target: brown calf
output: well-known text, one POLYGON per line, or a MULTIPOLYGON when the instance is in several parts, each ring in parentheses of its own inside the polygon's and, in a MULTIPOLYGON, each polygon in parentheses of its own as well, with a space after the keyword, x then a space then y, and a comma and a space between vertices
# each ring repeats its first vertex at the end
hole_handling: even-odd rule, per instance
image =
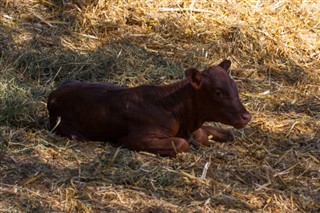
POLYGON ((214 140, 221 141, 233 140, 232 134, 228 131, 208 126, 202 126, 204 122, 220 122, 238 128, 242 128, 251 120, 251 116, 240 101, 237 88, 234 81, 230 78, 227 72, 231 64, 230 60, 225 60, 217 66, 213 66, 202 72, 195 69, 189 69, 185 71, 186 78, 169 85, 161 86, 140 86, 132 88, 123 88, 109 84, 95 83, 86 83, 75 81, 67 81, 49 95, 48 106, 51 128, 55 127, 55 133, 78 140, 110 141, 136 151, 145 151, 167 156, 175 156, 178 152, 189 152, 189 145, 187 141, 191 136, 200 143, 208 145, 208 135, 212 136, 214 140), (57 126, 57 118, 61 119, 57 126))

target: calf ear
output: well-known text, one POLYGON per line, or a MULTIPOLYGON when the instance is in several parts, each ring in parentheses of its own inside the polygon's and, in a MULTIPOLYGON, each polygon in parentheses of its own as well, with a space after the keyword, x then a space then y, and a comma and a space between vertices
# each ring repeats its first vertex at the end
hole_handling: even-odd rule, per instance
POLYGON ((200 89, 202 85, 203 81, 203 77, 201 73, 196 69, 190 68, 192 69, 187 69, 185 72, 185 74, 188 80, 192 86, 192 87, 196 89, 200 89))
POLYGON ((229 60, 225 60, 221 62, 218 66, 219 66, 227 71, 228 71, 231 65, 231 61, 229 60))

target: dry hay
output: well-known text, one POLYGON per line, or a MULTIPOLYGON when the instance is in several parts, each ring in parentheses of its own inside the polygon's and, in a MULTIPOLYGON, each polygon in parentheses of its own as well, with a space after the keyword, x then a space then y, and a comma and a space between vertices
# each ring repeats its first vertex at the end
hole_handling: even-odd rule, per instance
POLYGON ((75 0, 5 0, 0 2, 0 96, 1 100, 0 123, 0 212, 116 212, 210 212, 214 211, 303 212, 315 212, 320 210, 320 137, 319 132, 320 92, 320 10, 320 3, 316 1, 197 1, 137 0, 133 1, 75 0), (47 94, 62 81, 70 78, 92 81, 108 81, 121 85, 133 86, 146 83, 165 84, 183 77, 183 69, 190 67, 204 68, 224 58, 230 58, 233 63, 230 73, 238 84, 243 102, 254 115, 253 121, 242 131, 233 130, 236 136, 235 143, 212 143, 211 147, 201 147, 174 159, 155 156, 147 153, 138 153, 99 142, 78 142, 59 137, 49 132, 46 105, 47 94))

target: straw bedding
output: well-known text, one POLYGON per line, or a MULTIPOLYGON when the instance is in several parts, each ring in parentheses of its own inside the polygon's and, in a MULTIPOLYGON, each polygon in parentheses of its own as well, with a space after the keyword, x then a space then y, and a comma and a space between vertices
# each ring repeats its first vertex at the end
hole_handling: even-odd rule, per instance
POLYGON ((232 1, 140 0, 131 1, 79 0, 5 0, 0 2, 0 186, 0 212, 222 212, 320 212, 320 73, 320 3, 316 1, 270 1, 232 1), (87 81, 111 82, 118 85, 135 86, 142 84, 167 84, 183 77, 184 69, 192 67, 203 69, 224 59, 228 58, 233 62, 230 74, 238 85, 243 103, 253 115, 253 121, 243 130, 232 130, 237 138, 234 143, 218 143, 213 141, 210 147, 193 148, 190 153, 181 154, 176 158, 165 158, 146 153, 138 153, 99 142, 76 142, 50 133, 46 102, 49 92, 66 79, 77 79, 87 81))

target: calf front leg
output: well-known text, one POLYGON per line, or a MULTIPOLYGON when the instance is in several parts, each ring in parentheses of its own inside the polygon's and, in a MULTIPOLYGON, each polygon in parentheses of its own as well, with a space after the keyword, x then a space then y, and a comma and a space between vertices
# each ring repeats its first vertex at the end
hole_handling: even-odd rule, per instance
POLYGON ((147 138, 141 139, 128 138, 124 140, 122 140, 122 145, 127 148, 132 150, 139 151, 144 151, 156 154, 163 156, 167 156, 174 157, 179 153, 185 152, 189 152, 189 145, 185 139, 174 137, 169 137, 167 138, 147 138))
POLYGON ((206 146, 209 146, 209 139, 207 138, 211 137, 212 140, 220 142, 233 141, 234 139, 234 138, 231 132, 223 129, 210 126, 202 126, 202 127, 196 130, 192 135, 195 140, 202 144, 206 146))

